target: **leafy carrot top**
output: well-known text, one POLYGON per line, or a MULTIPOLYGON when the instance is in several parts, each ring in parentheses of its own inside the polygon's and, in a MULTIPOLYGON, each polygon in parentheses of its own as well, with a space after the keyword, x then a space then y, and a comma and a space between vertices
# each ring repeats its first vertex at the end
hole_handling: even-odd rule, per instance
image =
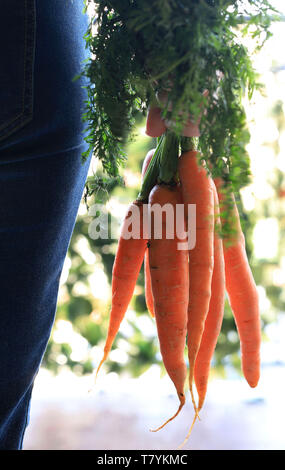
POLYGON ((260 85, 242 37, 247 34, 255 38, 257 50, 270 35, 270 23, 277 17, 277 13, 267 0, 86 0, 86 7, 92 3, 96 12, 91 19, 85 39, 92 56, 85 65, 83 73, 89 80, 85 119, 87 123, 87 141, 90 146, 84 157, 92 150, 101 161, 106 174, 111 177, 118 177, 121 165, 125 162, 124 143, 131 134, 135 113, 144 113, 150 104, 156 103, 158 93, 168 91, 168 100, 162 107, 163 115, 175 123, 174 131, 179 133, 189 114, 196 120, 201 114, 201 106, 206 108, 201 120, 199 145, 206 162, 210 164, 217 176, 230 180, 234 188, 239 188, 248 183, 249 163, 246 148, 249 138, 242 98, 246 95, 250 96, 260 85), (204 90, 210 91, 207 98, 201 96, 204 90))

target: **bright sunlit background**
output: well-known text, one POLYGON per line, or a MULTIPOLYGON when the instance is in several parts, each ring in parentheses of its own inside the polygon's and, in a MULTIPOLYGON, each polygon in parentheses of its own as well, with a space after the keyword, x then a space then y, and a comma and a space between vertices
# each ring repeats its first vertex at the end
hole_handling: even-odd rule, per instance
MULTIPOLYGON (((190 399, 176 420, 158 433, 150 433, 149 429, 160 424, 176 410, 177 400, 175 391, 161 364, 155 324, 147 311, 145 303, 143 273, 139 278, 133 299, 108 360, 102 369, 95 387, 92 374, 101 357, 108 324, 111 272, 117 240, 95 240, 92 224, 95 214, 82 203, 62 275, 56 320, 41 370, 36 380, 32 402, 30 422, 24 443, 24 449, 175 449, 183 440, 194 417, 190 399)), ((215 355, 205 406, 185 449, 285 449, 285 409, 284 405, 285 383, 285 133, 285 23, 281 22, 272 27, 272 36, 262 51, 253 60, 265 86, 264 95, 256 94, 250 104, 246 103, 251 139, 248 149, 251 159, 252 181, 241 193, 243 216, 249 259, 258 288, 263 332, 261 381, 256 389, 250 389, 240 372, 239 342, 229 305, 226 305, 224 323, 215 355)), ((115 187, 111 192, 107 207, 111 218, 117 221, 122 217, 125 204, 136 196, 140 183, 141 164, 146 153, 155 143, 144 134, 144 121, 138 121, 137 139, 128 146, 128 165, 124 172, 126 189, 115 187)), ((271 1, 285 15, 285 0, 271 1)), ((96 201, 106 202, 106 194, 96 194, 96 201)))

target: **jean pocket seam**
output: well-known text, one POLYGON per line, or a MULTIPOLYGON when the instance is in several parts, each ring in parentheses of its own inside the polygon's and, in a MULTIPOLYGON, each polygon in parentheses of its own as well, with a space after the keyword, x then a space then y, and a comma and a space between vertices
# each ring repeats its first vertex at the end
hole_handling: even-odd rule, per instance
POLYGON ((32 120, 33 114, 33 71, 34 67, 35 45, 36 18, 35 11, 35 0, 25 0, 25 25, 24 48, 23 86, 22 101, 22 108, 21 112, 11 119, 0 126, 0 132, 2 129, 3 134, 0 134, 0 141, 4 139, 12 134, 32 120))

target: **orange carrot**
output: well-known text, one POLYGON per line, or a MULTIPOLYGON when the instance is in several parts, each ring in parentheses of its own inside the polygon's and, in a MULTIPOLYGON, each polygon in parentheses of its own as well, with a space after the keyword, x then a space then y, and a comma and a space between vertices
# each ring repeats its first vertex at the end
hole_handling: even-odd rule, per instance
MULTIPOLYGON (((256 285, 249 264, 246 251, 244 235, 241 228, 239 214, 233 194, 231 194, 233 207, 231 213, 233 231, 233 235, 224 239, 224 255, 225 265, 226 287, 230 304, 236 324, 241 344, 241 351, 242 371, 248 383, 251 387, 256 387, 260 377, 260 359, 261 329, 259 307, 259 300, 256 285)), ((221 207, 223 207, 224 196, 223 193, 223 186, 221 180, 216 179, 215 183, 217 187, 221 207)))
POLYGON ((194 371, 194 365, 199 348, 209 307, 211 292, 211 285, 214 261, 214 203, 213 188, 211 184, 211 179, 208 177, 206 169, 198 162, 198 153, 193 150, 182 153, 180 158, 178 167, 182 193, 183 201, 187 210, 188 204, 196 204, 196 244, 194 248, 189 251, 189 274, 190 278, 188 316, 188 323, 187 327, 188 335, 187 344, 188 348, 189 368, 189 386, 192 400, 196 413, 197 409, 194 397, 193 389, 194 371))
POLYGON ((144 177, 149 164, 155 152, 156 148, 152 148, 154 149, 149 150, 146 155, 143 162, 142 169, 141 174, 142 172, 142 178, 141 178, 143 181, 143 177, 144 177))
POLYGON ((149 312, 152 317, 155 317, 154 308, 154 303, 152 290, 151 283, 150 271, 149 260, 149 255, 148 248, 147 248, 144 259, 144 267, 145 287, 145 299, 147 307, 149 312))
MULTIPOLYGON (((153 296, 151 286, 150 272, 149 263, 149 259, 148 246, 147 248, 144 259, 144 268, 145 290, 145 298, 147 307, 149 312, 152 317, 154 317, 154 307, 153 296)), ((144 176, 153 155, 155 151, 155 148, 149 151, 146 156, 143 163, 142 170, 142 180, 144 176)))
MULTIPOLYGON (((112 301, 108 331, 102 360, 100 362, 96 372, 96 378, 100 368, 106 359, 111 349, 112 345, 131 300, 140 270, 143 262, 148 240, 143 237, 143 203, 134 201, 129 207, 125 218, 123 222, 122 228, 112 272, 112 301), (134 223, 139 223, 138 233, 126 240, 126 234, 131 231, 130 226, 130 221, 129 216, 134 223), (134 216, 139 213, 139 218, 134 216)), ((134 225, 131 229, 134 230, 134 225)))
MULTIPOLYGON (((176 204, 182 204, 181 194, 177 186, 163 185, 155 185, 150 194, 149 203, 150 210, 154 210, 156 204, 162 207, 166 204, 172 207, 174 216, 171 222, 163 212, 162 217, 162 234, 161 239, 157 238, 154 231, 154 223, 158 218, 151 211, 151 234, 149 252, 151 282, 154 301, 154 308, 161 354, 165 368, 176 389, 180 402, 177 412, 161 426, 156 431, 160 429, 177 416, 185 403, 184 387, 187 374, 187 368, 184 357, 186 343, 187 321, 187 311, 189 294, 188 269, 188 250, 178 250, 179 239, 176 235, 176 204), (171 223, 174 223, 174 236, 166 233, 171 223)), ((183 230, 184 228, 184 216, 183 218, 183 230)))
POLYGON ((214 267, 212 279, 210 304, 208 313, 206 319, 200 347, 196 359, 194 373, 195 383, 199 398, 198 409, 198 413, 203 405, 206 395, 211 362, 217 342, 218 337, 221 329, 224 311, 225 293, 225 272, 223 250, 223 244, 220 232, 220 226, 221 224, 219 212, 219 201, 214 183, 212 182, 214 192, 215 212, 214 256, 214 267))

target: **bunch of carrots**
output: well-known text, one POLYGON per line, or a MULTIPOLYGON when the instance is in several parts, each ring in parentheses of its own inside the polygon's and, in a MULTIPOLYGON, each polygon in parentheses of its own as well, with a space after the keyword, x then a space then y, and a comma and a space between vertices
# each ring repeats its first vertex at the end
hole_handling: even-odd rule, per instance
MULTIPOLYGON (((179 151, 171 155, 171 148, 167 149, 167 160, 162 160, 158 147, 146 155, 142 170, 142 181, 145 182, 148 174, 148 192, 131 204, 124 220, 113 267, 112 284, 112 303, 107 337, 103 357, 97 369, 96 375, 107 357, 133 295, 139 273, 144 263, 146 305, 151 315, 155 318, 161 354, 165 368, 176 389, 179 400, 178 411, 154 431, 159 430, 176 417, 185 403, 185 385, 189 368, 188 384, 195 414, 191 427, 184 441, 188 438, 205 401, 212 359, 222 325, 225 300, 227 294, 234 317, 241 344, 242 371, 250 387, 257 387, 260 375, 260 354, 261 332, 258 295, 255 283, 246 254, 245 241, 234 196, 230 193, 231 205, 226 204, 225 194, 229 194, 222 179, 213 178, 197 150, 180 142, 187 142, 187 137, 180 140, 179 151), (156 237, 152 228, 148 232, 142 229, 139 237, 124 237, 134 205, 139 210, 141 226, 143 228, 144 210, 149 211, 151 221, 154 216, 152 208, 155 204, 172 206, 174 215, 178 204, 184 206, 184 217, 174 221, 177 230, 172 238, 166 237, 166 219, 162 217, 162 234, 160 238, 156 237), (196 244, 188 249, 179 249, 180 243, 187 242, 188 208, 190 204, 196 206, 196 244), (167 161, 174 162, 174 176, 167 181, 160 177, 162 173, 154 170, 167 161), (231 229, 227 237, 220 237, 224 223, 230 223, 231 229), (195 399, 194 384, 198 394, 198 405, 195 399), (186 346, 188 355, 188 368, 185 359, 186 346)), ((158 112, 149 112, 147 124, 147 134, 153 137, 165 136, 168 131, 158 112)))

